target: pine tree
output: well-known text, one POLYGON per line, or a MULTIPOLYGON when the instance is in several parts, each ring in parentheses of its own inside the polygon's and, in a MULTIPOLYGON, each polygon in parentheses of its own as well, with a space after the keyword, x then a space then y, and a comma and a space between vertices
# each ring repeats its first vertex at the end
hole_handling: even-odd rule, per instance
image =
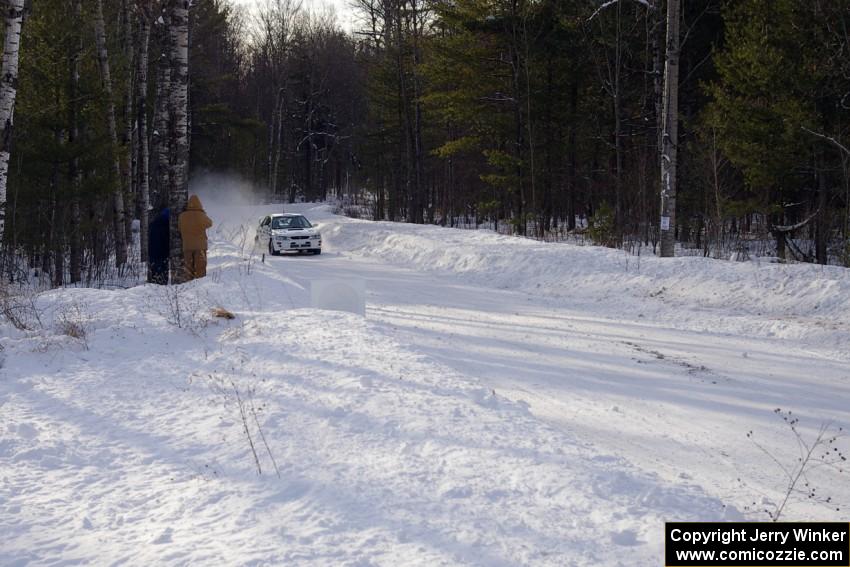
POLYGON ((726 23, 726 45, 715 59, 719 78, 711 87, 712 102, 708 109, 709 124, 718 130, 719 147, 743 173, 752 197, 751 207, 768 216, 779 257, 784 258, 786 239, 786 204, 793 201, 799 186, 796 169, 807 159, 808 150, 802 127, 812 125, 815 120, 814 104, 808 95, 809 84, 818 80, 810 74, 812 57, 816 57, 805 37, 805 18, 799 0, 744 0, 728 5, 724 16, 726 23))

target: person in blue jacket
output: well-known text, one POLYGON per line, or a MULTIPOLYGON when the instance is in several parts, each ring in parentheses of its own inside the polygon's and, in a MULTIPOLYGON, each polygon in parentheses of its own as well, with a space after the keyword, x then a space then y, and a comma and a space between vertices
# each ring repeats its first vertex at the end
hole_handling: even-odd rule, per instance
POLYGON ((149 226, 149 248, 148 252, 149 260, 149 282, 164 285, 168 283, 169 275, 170 240, 169 219, 169 210, 168 207, 161 209, 149 226))

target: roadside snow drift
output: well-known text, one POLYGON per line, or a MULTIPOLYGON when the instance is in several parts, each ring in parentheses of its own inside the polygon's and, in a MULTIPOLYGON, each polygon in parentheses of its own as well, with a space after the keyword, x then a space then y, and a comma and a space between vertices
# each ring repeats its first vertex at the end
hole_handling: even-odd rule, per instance
POLYGON ((501 235, 486 231, 471 231, 394 223, 328 219, 327 241, 353 253, 420 270, 461 277, 465 281, 494 288, 516 290, 558 299, 570 306, 592 306, 594 313, 645 318, 684 328, 711 330, 809 340, 843 347, 850 343, 850 271, 844 268, 806 264, 775 264, 757 261, 736 263, 697 257, 663 259, 650 256, 637 257, 615 249, 544 242, 501 235))

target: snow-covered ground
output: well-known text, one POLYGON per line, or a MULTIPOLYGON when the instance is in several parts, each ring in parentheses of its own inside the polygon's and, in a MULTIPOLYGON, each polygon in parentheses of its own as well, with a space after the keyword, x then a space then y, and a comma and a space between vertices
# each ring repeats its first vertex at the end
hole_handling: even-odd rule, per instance
MULTIPOLYGON (((351 220, 331 215, 327 206, 296 206, 321 225, 326 245, 323 255, 261 258, 250 251, 255 221, 274 207, 217 207, 207 207, 215 221, 208 278, 178 287, 141 286, 128 290, 59 290, 38 297, 41 325, 31 333, 0 327, 0 565, 132 564, 137 565, 660 565, 664 521, 757 518, 782 499, 788 484, 779 465, 794 467, 798 443, 775 409, 794 412, 803 439, 810 443, 821 423, 850 426, 850 271, 834 268, 679 259, 632 258, 614 250, 541 243, 480 232, 351 220), (367 291, 366 317, 310 308, 310 283, 318 279, 363 280, 367 291), (213 306, 233 311, 233 321, 210 316, 213 306), (77 339, 62 333, 76 326, 86 336, 77 339)), ((795 496, 782 514, 788 519, 846 520, 850 491, 847 473, 826 467, 812 470, 809 482, 832 499, 829 507, 795 496)))

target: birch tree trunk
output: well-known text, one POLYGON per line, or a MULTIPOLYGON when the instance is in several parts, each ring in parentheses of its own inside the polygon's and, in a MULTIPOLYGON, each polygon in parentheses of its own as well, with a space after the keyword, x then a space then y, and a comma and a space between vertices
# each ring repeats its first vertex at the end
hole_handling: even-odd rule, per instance
MULTIPOLYGON (((81 281, 82 238, 81 229, 80 206, 80 197, 81 175, 78 156, 80 152, 77 147, 79 142, 78 105, 78 96, 80 77, 80 59, 82 51, 82 34, 75 30, 76 36, 69 58, 70 72, 70 79, 68 87, 69 112, 68 119, 69 132, 68 139, 70 150, 72 155, 69 166, 69 177, 71 185, 72 197, 71 201, 69 274, 71 285, 81 281)), ((76 21, 81 21, 82 9, 82 0, 73 0, 73 11, 76 21)))
POLYGON ((170 114, 171 60, 170 37, 167 22, 160 17, 158 34, 161 51, 157 68, 154 119, 154 130, 152 134, 152 141, 154 149, 155 180, 153 202, 157 208, 164 207, 168 200, 170 182, 169 173, 170 114))
POLYGON ((122 0, 122 5, 120 17, 122 39, 126 71, 124 85, 124 96, 123 113, 124 131, 122 136, 123 156, 124 162, 122 182, 125 193, 125 202, 128 209, 125 219, 125 234, 128 242, 132 247, 132 221, 135 215, 134 205, 136 194, 134 169, 134 158, 135 154, 133 146, 134 137, 133 133, 134 117, 133 105, 134 99, 134 42, 132 26, 132 12, 130 0, 122 0))
POLYGON ((138 160, 138 204, 140 215, 140 254, 142 262, 148 262, 148 239, 150 200, 149 196, 150 180, 150 159, 147 126, 148 52, 150 33, 150 15, 145 11, 141 11, 139 18, 139 47, 137 71, 137 134, 139 159, 138 160))
POLYGON ((182 283, 189 278, 185 269, 181 235, 178 229, 178 217, 185 210, 188 196, 189 141, 188 120, 188 62, 189 20, 188 16, 189 0, 172 0, 169 16, 169 29, 171 40, 172 77, 170 88, 170 99, 173 116, 172 125, 172 161, 169 174, 170 180, 170 266, 172 283, 182 283))
POLYGON ((124 193, 122 186, 122 175, 118 145, 118 139, 112 83, 106 41, 105 25, 102 6, 102 0, 96 0, 95 33, 97 55, 101 73, 104 91, 107 99, 107 116, 112 156, 113 210, 113 230, 115 242, 116 266, 121 267, 127 262, 127 242, 124 222, 125 216, 124 193))
POLYGON ((10 145, 17 85, 19 53, 24 6, 24 0, 8 0, 5 24, 5 39, 2 66, 0 70, 0 238, 3 234, 5 229, 5 215, 7 195, 7 178, 10 154, 10 145))
POLYGON ((675 225, 677 177, 678 86, 679 64, 679 14, 680 0, 668 0, 666 57, 663 105, 661 152, 661 182, 660 257, 673 257, 675 245, 675 225))

